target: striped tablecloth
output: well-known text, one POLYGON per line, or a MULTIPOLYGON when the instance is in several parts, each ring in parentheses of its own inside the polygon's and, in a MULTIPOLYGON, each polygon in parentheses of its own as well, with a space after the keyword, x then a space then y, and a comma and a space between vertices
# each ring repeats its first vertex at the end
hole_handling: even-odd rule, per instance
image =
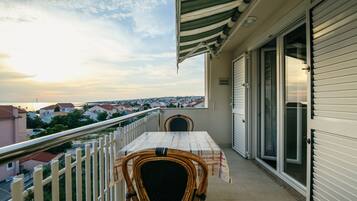
POLYGON ((207 132, 146 132, 120 150, 117 156, 117 160, 115 165, 114 170, 115 177, 117 181, 115 182, 122 180, 121 165, 120 160, 126 155, 138 151, 149 148, 164 147, 188 151, 195 154, 199 156, 207 163, 209 170, 209 176, 216 176, 220 178, 226 182, 231 183, 231 179, 229 173, 229 169, 227 161, 225 155, 223 151, 214 141, 207 132))

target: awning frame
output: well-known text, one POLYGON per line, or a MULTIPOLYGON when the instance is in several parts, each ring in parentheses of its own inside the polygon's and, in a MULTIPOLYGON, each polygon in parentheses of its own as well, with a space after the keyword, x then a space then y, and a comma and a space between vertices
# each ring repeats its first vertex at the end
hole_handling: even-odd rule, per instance
POLYGON ((216 3, 215 1, 207 2, 209 6, 205 7, 198 4, 194 5, 202 8, 198 9, 192 8, 185 6, 184 12, 181 16, 181 8, 183 0, 176 0, 176 46, 177 44, 176 54, 177 66, 187 58, 200 54, 208 52, 211 56, 215 56, 219 52, 220 52, 223 45, 227 40, 236 24, 239 18, 249 5, 250 0, 242 0, 222 1, 222 3, 216 3), (181 24, 185 23, 185 30, 181 32, 181 24), (181 42, 182 37, 186 38, 184 42, 181 42), (181 20, 183 16, 186 20, 181 20), (200 24, 201 22, 206 25, 200 24))

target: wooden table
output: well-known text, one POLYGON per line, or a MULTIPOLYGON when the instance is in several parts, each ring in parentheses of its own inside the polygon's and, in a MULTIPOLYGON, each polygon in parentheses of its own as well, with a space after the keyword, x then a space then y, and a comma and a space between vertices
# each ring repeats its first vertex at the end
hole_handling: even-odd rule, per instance
POLYGON ((229 175, 229 169, 227 161, 225 155, 223 151, 214 141, 207 132, 203 132, 148 132, 144 133, 136 139, 124 147, 120 150, 117 156, 117 161, 114 170, 117 180, 118 181, 122 180, 121 168, 121 164, 120 160, 126 155, 135 152, 149 148, 164 147, 188 151, 195 154, 199 156, 207 163, 209 170, 209 176, 216 176, 229 183, 231 183, 231 179, 229 175))

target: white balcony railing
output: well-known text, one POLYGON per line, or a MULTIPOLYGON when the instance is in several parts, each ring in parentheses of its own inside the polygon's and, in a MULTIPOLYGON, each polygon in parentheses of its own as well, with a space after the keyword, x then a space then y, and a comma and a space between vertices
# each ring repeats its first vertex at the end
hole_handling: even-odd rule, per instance
POLYGON ((124 193, 124 183, 113 183, 113 168, 116 158, 117 151, 146 131, 155 131, 159 130, 160 113, 158 108, 136 113, 125 116, 74 129, 29 141, 22 143, 0 148, 0 159, 1 163, 8 161, 13 160, 25 155, 30 150, 36 151, 49 149, 55 146, 51 141, 63 143, 85 136, 95 131, 99 131, 110 126, 119 125, 114 131, 101 137, 93 142, 85 143, 83 148, 77 148, 74 153, 66 153, 62 159, 51 160, 50 167, 46 169, 41 165, 35 167, 32 174, 33 180, 32 185, 25 189, 24 186, 24 176, 20 175, 16 176, 11 185, 11 200, 15 201, 32 200, 38 201, 49 200, 55 201, 62 200, 70 201, 74 200, 79 201, 85 200, 102 201, 120 201, 125 199, 124 193), (120 126, 119 124, 126 121, 138 117, 142 117, 125 126, 120 126), (50 172, 47 177, 45 172, 50 172))

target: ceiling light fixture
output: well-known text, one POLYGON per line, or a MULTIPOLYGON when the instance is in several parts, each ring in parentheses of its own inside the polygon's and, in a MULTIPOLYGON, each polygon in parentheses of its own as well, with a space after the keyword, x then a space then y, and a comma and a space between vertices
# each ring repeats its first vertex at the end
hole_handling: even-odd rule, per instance
POLYGON ((248 27, 254 24, 255 22, 256 24, 257 18, 258 17, 252 16, 248 16, 244 22, 243 25, 244 27, 248 27))

